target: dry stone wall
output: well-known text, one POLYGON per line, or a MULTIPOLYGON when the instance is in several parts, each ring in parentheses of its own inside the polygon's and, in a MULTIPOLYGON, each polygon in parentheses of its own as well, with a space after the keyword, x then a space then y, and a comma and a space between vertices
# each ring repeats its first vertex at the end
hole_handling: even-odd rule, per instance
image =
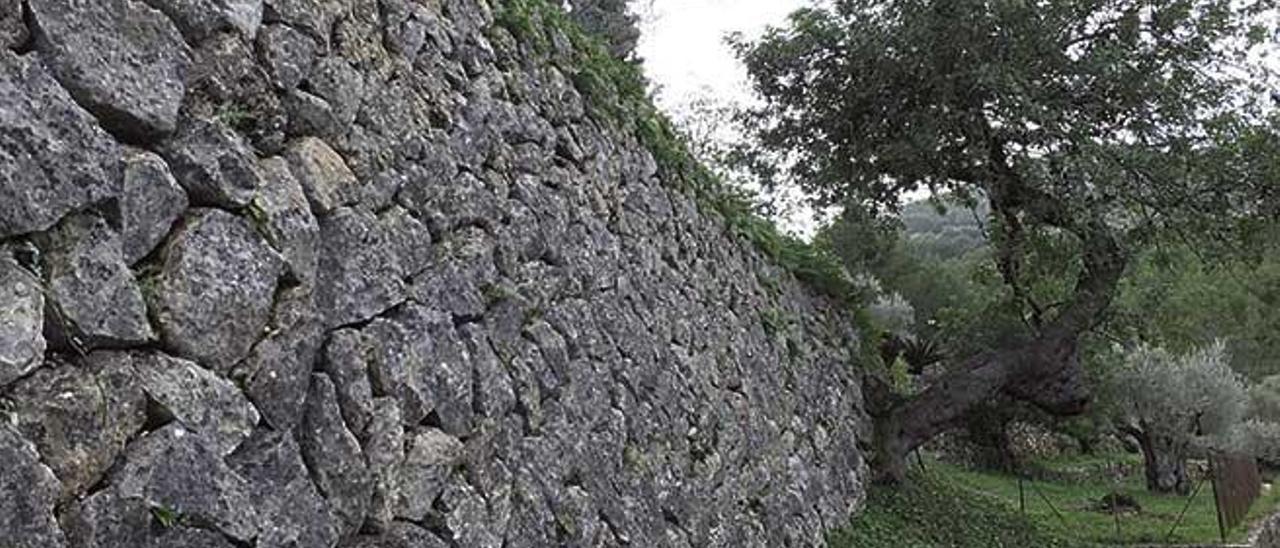
POLYGON ((108 547, 278 547, 815 546, 862 502, 865 467, 859 447, 868 427, 848 354, 857 337, 843 316, 659 179, 655 160, 635 139, 590 114, 569 73, 494 24, 494 7, 483 0, 0 0, 0 546, 7 548, 108 547))

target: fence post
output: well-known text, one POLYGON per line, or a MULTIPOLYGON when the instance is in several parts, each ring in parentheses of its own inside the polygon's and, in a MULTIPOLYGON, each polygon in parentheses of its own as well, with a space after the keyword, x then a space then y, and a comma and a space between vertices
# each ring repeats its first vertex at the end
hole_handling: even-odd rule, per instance
POLYGON ((1024 481, 1023 477, 1021 473, 1019 473, 1018 478, 1019 502, 1020 511, 1025 517, 1026 513, 1026 509, 1024 487, 1024 481))
POLYGON ((1214 501, 1221 541, 1224 545, 1227 540, 1226 529, 1220 501, 1218 494, 1217 473, 1213 454, 1209 454, 1208 459, 1209 475, 1214 497, 1214 501))

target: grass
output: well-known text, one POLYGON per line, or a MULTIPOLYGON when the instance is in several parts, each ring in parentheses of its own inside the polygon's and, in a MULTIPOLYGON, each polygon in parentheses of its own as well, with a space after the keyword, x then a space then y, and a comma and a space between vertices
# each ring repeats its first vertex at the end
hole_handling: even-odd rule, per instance
MULTIPOLYGON (((1041 547, 1092 547, 1143 544, 1214 544, 1220 541, 1211 489, 1207 483, 1193 500, 1173 537, 1168 534, 1189 498, 1148 493, 1140 473, 1117 482, 1101 479, 1069 483, 1041 481, 1024 484, 1026 514, 1020 512, 1017 477, 993 472, 975 471, 927 460, 924 472, 915 471, 911 485, 896 488, 872 487, 864 511, 853 519, 847 528, 828 535, 831 548, 892 547, 896 548, 1041 547), (1141 512, 1120 514, 1118 534, 1114 515, 1089 508, 1112 491, 1132 496, 1141 507, 1141 512)), ((1270 489, 1255 503, 1246 522, 1228 533, 1228 542, 1245 542, 1249 526, 1280 508, 1280 489, 1270 489)), ((1035 464, 1045 468, 1099 467, 1123 460, 1135 465, 1136 455, 1046 459, 1035 464)))
POLYGON ((831 548, 1013 548, 1032 547, 1053 548, 1080 547, 1080 543, 1068 540, 1044 528, 1034 520, 1020 515, 1015 507, 1002 500, 968 489, 944 475, 925 473, 915 475, 909 485, 898 487, 875 486, 870 490, 864 511, 853 519, 848 528, 830 534, 827 540, 831 548))
MULTIPOLYGON (((1114 545, 1156 543, 1212 543, 1220 541, 1211 487, 1207 482, 1187 507, 1188 497, 1154 494, 1147 491, 1143 477, 1139 473, 1120 480, 1097 479, 1075 482, 1057 482, 1039 481, 1024 484, 1027 517, 1055 535, 1081 542, 1114 545), (1121 512, 1119 517, 1089 508, 1112 491, 1134 497, 1141 509, 1137 512, 1121 512), (1170 537, 1170 531, 1184 507, 1188 508, 1182 522, 1170 537)), ((1012 508, 1019 508, 1019 489, 1016 477, 998 473, 974 471, 937 463, 930 466, 930 470, 963 488, 989 496, 1012 508)), ((1228 541, 1245 541, 1249 525, 1275 511, 1280 502, 1280 489, 1270 489, 1255 503, 1246 522, 1228 533, 1228 541)), ((1062 467, 1102 466, 1111 461, 1135 460, 1136 456, 1122 455, 1117 457, 1088 458, 1073 460, 1057 459, 1039 464, 1047 468, 1062 467)))

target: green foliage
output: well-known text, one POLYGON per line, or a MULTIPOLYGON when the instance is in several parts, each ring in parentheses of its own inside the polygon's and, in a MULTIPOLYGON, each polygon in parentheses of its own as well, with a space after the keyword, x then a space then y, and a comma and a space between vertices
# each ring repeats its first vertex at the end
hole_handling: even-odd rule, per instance
POLYGON ((916 548, 964 548, 1079 547, 1084 545, 1065 541, 1047 532, 1035 522, 1018 515, 1016 508, 1005 502, 967 488, 945 476, 931 473, 916 474, 911 483, 901 487, 872 486, 861 515, 854 517, 849 527, 829 534, 828 543, 833 548, 851 548, 893 546, 916 548))
POLYGON ((1234 369, 1254 380, 1280 373, 1280 255, 1272 245, 1260 247, 1262 257, 1255 261, 1232 258, 1213 259, 1203 258, 1185 245, 1173 243, 1152 250, 1140 256, 1123 283, 1108 329, 1121 338, 1139 340, 1178 352, 1184 352, 1220 339, 1227 342, 1234 369))
POLYGON ((163 528, 171 528, 180 524, 185 520, 185 516, 176 510, 170 507, 161 505, 152 507, 151 512, 157 523, 163 528))
POLYGON ((750 241, 770 258, 819 291, 842 303, 853 304, 860 302, 861 294, 830 252, 783 233, 770 221, 757 214, 748 197, 730 188, 693 156, 669 119, 656 108, 647 93, 647 83, 638 65, 621 60, 606 49, 597 37, 586 33, 558 7, 544 0, 501 0, 495 12, 495 23, 553 62, 569 76, 585 99, 593 116, 599 121, 634 135, 654 155, 662 181, 693 196, 703 212, 721 217, 732 233, 750 241), (568 52, 556 50, 556 36, 567 39, 572 48, 568 52))

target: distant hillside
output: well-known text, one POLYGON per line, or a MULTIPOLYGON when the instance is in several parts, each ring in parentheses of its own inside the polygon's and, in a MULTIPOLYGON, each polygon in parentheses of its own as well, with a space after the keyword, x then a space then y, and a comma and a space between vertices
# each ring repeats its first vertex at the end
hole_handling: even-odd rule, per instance
POLYGON ((955 203, 946 203, 941 211, 934 202, 922 200, 905 205, 901 213, 904 236, 914 250, 922 255, 942 260, 957 258, 985 246, 986 242, 983 226, 989 213, 989 206, 982 200, 974 209, 955 203))

